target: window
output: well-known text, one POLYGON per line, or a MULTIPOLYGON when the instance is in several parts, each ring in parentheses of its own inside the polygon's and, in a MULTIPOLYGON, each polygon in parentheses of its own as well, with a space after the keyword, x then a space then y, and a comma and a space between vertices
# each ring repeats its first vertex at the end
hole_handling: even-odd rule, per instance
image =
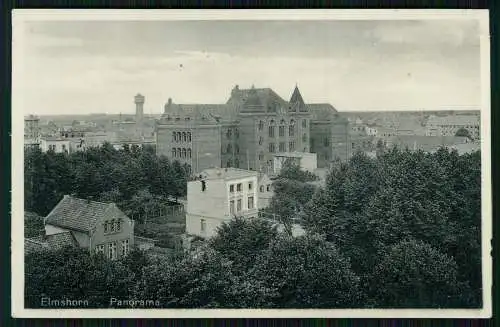
POLYGON ((329 146, 329 140, 330 139, 326 138, 324 140, 324 145, 325 147, 329 146))
POLYGON ((230 129, 228 129, 226 135, 229 140, 232 136, 232 130, 230 129))
POLYGON ((113 220, 115 219, 111 220, 110 225, 110 232, 115 232, 115 220, 113 220))
POLYGON ((293 137, 295 133, 295 121, 293 119, 290 121, 289 130, 289 136, 292 136, 293 137))
POLYGON ((248 209, 253 209, 254 207, 254 198, 255 197, 251 196, 249 197, 248 198, 248 209))
POLYGON ((271 186, 269 183, 266 188, 267 192, 270 192, 271 186))
POLYGON ((105 234, 108 233, 108 221, 105 221, 104 224, 104 232, 105 234))
POLYGON ((180 142, 181 142, 182 138, 182 133, 181 132, 177 132, 177 141, 180 142))
POLYGON ((264 127, 264 123, 261 119, 261 121, 259 121, 259 125, 258 126, 259 131, 262 131, 264 127))
POLYGON ((68 151, 66 150, 66 146, 64 143, 62 146, 62 151, 64 152, 68 151))
POLYGON ((230 202, 230 214, 233 215, 234 215, 235 211, 234 204, 235 206, 235 202, 236 201, 232 200, 230 202))
POLYGON ((203 193, 206 189, 206 181, 202 180, 201 183, 201 189, 203 193))
POLYGON ((259 145, 262 145, 263 143, 263 137, 259 137, 259 145))
POLYGON ((261 153, 259 153, 259 159, 260 161, 264 160, 264 155, 261 151, 261 153))
POLYGON ((253 184, 254 183, 250 182, 248 184, 248 189, 251 190, 253 189, 253 184))
POLYGON ((232 153, 232 146, 233 145, 229 144, 227 146, 227 153, 232 153))
POLYGON ((231 159, 230 158, 227 162, 227 166, 225 167, 231 167, 232 163, 231 159))
POLYGON ((269 132, 269 137, 274 137, 275 135, 275 133, 274 120, 272 120, 270 121, 269 132))
POLYGON ((240 212, 242 211, 242 201, 243 200, 239 199, 237 201, 237 210, 235 211, 240 212))
POLYGON ((200 231, 202 232, 206 232, 206 223, 205 219, 201 219, 200 222, 200 231))
POLYGON ((191 132, 188 132, 187 135, 188 142, 191 142, 191 132))
POLYGON ((177 140, 177 133, 176 132, 172 132, 172 138, 175 143, 177 140))
POLYGON ((234 193, 234 184, 231 184, 230 187, 230 192, 233 193, 234 193))
POLYGON ((127 239, 125 240, 123 240, 121 245, 122 247, 122 256, 127 256, 130 250, 129 245, 129 240, 127 239))
POLYGON ((187 153, 185 148, 183 148, 182 151, 182 155, 181 156, 182 158, 186 158, 187 153))
POLYGON ((285 142, 280 142, 279 145, 279 151, 281 152, 285 152, 286 150, 285 142))
POLYGON ((188 158, 192 158, 192 154, 191 149, 187 149, 187 154, 188 158))
POLYGON ((238 155, 240 150, 238 145, 235 145, 235 151, 238 155))
POLYGON ((294 141, 290 141, 289 144, 289 151, 295 151, 295 143, 294 141))
POLYGON ((303 142, 307 142, 307 135, 305 132, 302 137, 302 140, 303 142))
POLYGON ((235 167, 238 168, 240 167, 240 164, 239 159, 235 159, 235 167))
POLYGON ((242 190, 242 185, 243 184, 239 183, 237 185, 237 192, 241 192, 242 190))
POLYGON ((239 130, 237 129, 235 129, 235 137, 238 138, 239 138, 239 130))
POLYGON ((187 135, 184 131, 182 134, 182 141, 185 142, 187 141, 187 135))
POLYGON ((308 120, 304 119, 302 121, 302 127, 305 128, 307 127, 307 121, 308 120))
POLYGON ((259 192, 264 192, 264 187, 262 184, 259 189, 261 191, 259 192))
POLYGON ((274 153, 275 151, 275 145, 274 143, 270 143, 269 146, 269 152, 274 153))
POLYGON ((121 220, 119 219, 117 220, 116 221, 116 231, 121 231, 121 220))
POLYGON ((108 258, 112 260, 116 259, 117 255, 117 247, 116 242, 113 242, 108 244, 108 258))
POLYGON ((95 248, 95 253, 98 254, 104 254, 105 248, 104 244, 99 244, 101 245, 97 245, 95 248))

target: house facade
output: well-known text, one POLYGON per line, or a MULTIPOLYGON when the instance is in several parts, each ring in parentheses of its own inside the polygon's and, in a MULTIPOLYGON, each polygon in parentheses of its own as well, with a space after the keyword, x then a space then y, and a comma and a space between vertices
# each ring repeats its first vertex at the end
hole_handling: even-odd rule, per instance
POLYGON ((197 180, 188 182, 187 189, 186 224, 186 233, 189 235, 196 235, 203 238, 209 238, 215 235, 219 226, 225 222, 228 222, 236 216, 247 218, 253 218, 257 217, 259 204, 258 181, 258 172, 232 168, 211 168, 203 171, 197 180))
MULTIPOLYGON (((311 134, 314 129, 313 111, 336 112, 330 104, 306 104, 297 86, 293 91, 289 101, 285 100, 270 88, 259 88, 241 89, 235 85, 226 104, 176 104, 170 98, 165 106, 163 115, 156 125, 156 143, 157 153, 190 165, 193 172, 197 173, 209 167, 231 167, 273 173, 273 154, 280 152, 311 152, 311 134)), ((344 151, 347 131, 343 123, 340 129, 329 126, 322 137, 328 137, 330 152, 339 141, 339 137, 344 146, 339 147, 344 151)))
POLYGON ((113 203, 104 203, 86 200, 66 195, 62 199, 47 216, 44 221, 45 229, 45 238, 54 237, 59 234, 65 233, 66 235, 70 234, 75 241, 76 246, 87 249, 92 253, 101 253, 110 259, 116 259, 127 255, 134 246, 134 221, 129 218, 113 203))

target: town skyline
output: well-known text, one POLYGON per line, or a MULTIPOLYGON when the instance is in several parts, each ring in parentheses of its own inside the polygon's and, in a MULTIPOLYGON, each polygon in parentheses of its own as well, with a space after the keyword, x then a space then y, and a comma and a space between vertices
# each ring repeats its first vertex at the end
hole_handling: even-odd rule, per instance
POLYGON ((22 73, 20 89, 26 96, 23 106, 25 114, 50 115, 72 112, 83 114, 101 113, 114 114, 134 112, 133 96, 138 93, 146 97, 145 114, 161 114, 169 97, 176 103, 203 103, 220 104, 226 102, 234 85, 244 88, 271 88, 285 99, 289 98, 295 85, 299 87, 306 103, 330 103, 339 111, 476 110, 481 108, 480 35, 478 21, 471 19, 456 20, 330 21, 38 21, 26 22, 22 43, 22 73))

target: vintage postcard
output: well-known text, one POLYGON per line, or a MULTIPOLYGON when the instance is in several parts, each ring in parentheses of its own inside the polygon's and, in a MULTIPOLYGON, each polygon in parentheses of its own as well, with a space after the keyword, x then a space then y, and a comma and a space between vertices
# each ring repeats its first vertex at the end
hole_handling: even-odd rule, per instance
POLYGON ((490 256, 492 231, 490 144, 489 25, 487 10, 125 10, 13 10, 12 253, 12 316, 17 317, 149 318, 214 317, 291 317, 478 318, 491 316, 492 261, 490 256))

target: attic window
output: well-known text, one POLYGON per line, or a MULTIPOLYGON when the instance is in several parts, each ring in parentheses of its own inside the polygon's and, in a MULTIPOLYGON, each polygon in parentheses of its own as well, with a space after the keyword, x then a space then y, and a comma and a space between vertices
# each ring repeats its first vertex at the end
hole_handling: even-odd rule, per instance
POLYGON ((116 223, 116 231, 120 231, 121 229, 121 220, 117 220, 116 223))

